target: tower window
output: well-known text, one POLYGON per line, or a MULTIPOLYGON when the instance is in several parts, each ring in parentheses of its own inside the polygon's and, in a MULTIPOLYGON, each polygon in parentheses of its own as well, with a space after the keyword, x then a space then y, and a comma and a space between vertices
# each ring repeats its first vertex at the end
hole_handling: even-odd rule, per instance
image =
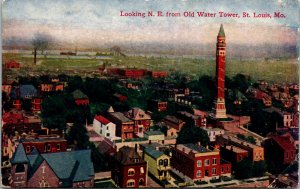
POLYGON ((16 173, 23 172, 25 171, 25 166, 22 164, 18 164, 16 167, 16 173))

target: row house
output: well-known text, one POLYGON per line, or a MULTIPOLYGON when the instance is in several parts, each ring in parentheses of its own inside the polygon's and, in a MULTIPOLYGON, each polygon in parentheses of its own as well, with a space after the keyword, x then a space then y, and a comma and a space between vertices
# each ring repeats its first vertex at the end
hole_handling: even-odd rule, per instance
POLYGON ((179 119, 183 120, 187 123, 188 122, 192 122, 194 126, 199 127, 203 126, 202 125, 202 121, 201 116, 198 116, 188 112, 184 111, 178 111, 176 114, 176 115, 179 119))
POLYGON ((228 145, 224 144, 226 145, 220 147, 220 151, 221 157, 230 162, 233 164, 237 162, 239 162, 243 160, 244 159, 248 158, 248 151, 245 150, 241 148, 232 145, 228 145))
POLYGON ((93 130, 97 133, 105 137, 112 139, 114 139, 116 134, 116 124, 110 121, 106 118, 101 115, 96 115, 93 121, 93 130))
POLYGON ((264 141, 264 147, 265 155, 267 160, 276 164, 286 165, 291 163, 296 160, 295 159, 297 154, 295 146, 292 144, 288 137, 282 136, 276 136, 269 138, 264 141))
POLYGON ((146 187, 147 185, 147 173, 148 169, 147 162, 137 153, 137 149, 126 146, 123 146, 114 156, 113 162, 112 165, 111 177, 117 185, 118 186, 122 188, 133 188, 146 187))
POLYGON ((128 78, 140 79, 146 75, 147 70, 141 69, 123 69, 119 70, 120 75, 128 78))
POLYGON ((149 173, 155 177, 160 180, 170 180, 171 178, 170 174, 171 168, 170 157, 165 154, 161 151, 157 150, 153 148, 145 148, 143 151, 143 158, 148 164, 148 169, 149 173))
POLYGON ((148 71, 148 75, 149 75, 153 78, 164 78, 168 76, 168 72, 162 71, 148 71))
POLYGON ((143 135, 144 132, 149 130, 150 129, 151 121, 151 117, 150 115, 145 113, 142 109, 138 108, 132 108, 132 109, 125 113, 124 115, 130 119, 134 122, 134 130, 137 135, 143 135))
POLYGON ((39 87, 40 88, 40 92, 43 93, 45 93, 55 91, 63 91, 64 89, 64 84, 59 82, 55 82, 51 83, 41 83, 39 87))
POLYGON ((22 143, 20 143, 17 148, 11 160, 11 171, 10 186, 13 188, 23 188, 25 187, 34 188, 55 187, 53 188, 67 187, 71 188, 84 187, 94 187, 94 178, 95 176, 93 164, 91 160, 91 150, 84 150, 61 152, 41 154, 35 148, 30 154, 26 154, 22 143))
POLYGON ((157 111, 159 112, 168 110, 167 109, 167 101, 158 100, 154 99, 150 100, 147 101, 147 106, 148 110, 153 111, 157 111))
POLYGON ((84 106, 89 105, 89 100, 88 96, 83 93, 82 91, 77 89, 78 90, 75 90, 72 94, 75 101, 76 105, 80 106, 82 105, 84 106))
POLYGON ((271 106, 272 104, 272 100, 271 96, 270 96, 266 93, 258 89, 256 89, 250 88, 252 89, 249 89, 248 88, 247 93, 250 93, 252 97, 253 98, 259 100, 261 100, 265 106, 271 106))
POLYGON ((116 136, 120 137, 123 139, 128 139, 136 137, 134 136, 135 132, 134 131, 135 125, 134 121, 133 121, 127 117, 122 113, 120 112, 110 112, 107 114, 107 118, 116 125, 116 136))
POLYGON ((207 181, 220 178, 220 176, 231 176, 231 164, 225 160, 221 160, 219 150, 215 149, 214 150, 210 150, 199 145, 191 144, 178 144, 172 149, 171 166, 190 178, 196 180, 207 181))
POLYGON ((220 145, 221 146, 228 145, 232 145, 248 151, 248 156, 251 161, 260 161, 264 160, 264 148, 262 147, 251 143, 237 138, 235 137, 224 134, 216 137, 216 143, 220 145))

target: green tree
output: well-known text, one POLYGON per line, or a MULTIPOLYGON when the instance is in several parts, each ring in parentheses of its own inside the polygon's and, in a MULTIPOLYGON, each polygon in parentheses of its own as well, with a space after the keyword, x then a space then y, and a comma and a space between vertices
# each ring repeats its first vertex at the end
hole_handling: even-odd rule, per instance
POLYGON ((205 146, 209 144, 209 138, 207 132, 199 127, 190 126, 185 124, 179 133, 177 138, 176 141, 177 144, 195 143, 200 142, 202 146, 205 146))
POLYGON ((59 95, 55 95, 53 96, 47 97, 42 103, 42 107, 41 114, 43 125, 49 129, 58 129, 65 130, 66 126, 66 117, 65 117, 67 110, 63 96, 59 95))
POLYGON ((257 161, 259 162, 254 162, 253 165, 253 176, 255 177, 259 177, 263 176, 267 169, 267 165, 265 161, 257 161))
POLYGON ((69 132, 67 135, 66 140, 67 138, 68 143, 73 144, 75 144, 77 149, 87 149, 87 148, 89 144, 89 138, 87 134, 87 131, 84 125, 78 121, 76 123, 75 121, 69 132))
POLYGON ((235 166, 235 178, 240 179, 246 179, 251 177, 252 175, 253 170, 253 166, 251 161, 247 159, 243 159, 242 161, 238 162, 236 162, 234 168, 235 166))

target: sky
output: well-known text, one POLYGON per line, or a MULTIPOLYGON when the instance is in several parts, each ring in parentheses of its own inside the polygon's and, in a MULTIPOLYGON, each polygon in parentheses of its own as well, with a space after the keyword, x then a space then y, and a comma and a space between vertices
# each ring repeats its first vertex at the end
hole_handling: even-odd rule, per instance
POLYGON ((36 33, 46 34, 50 36, 57 42, 64 42, 77 45, 93 46, 97 45, 101 46, 105 45, 123 43, 143 43, 198 44, 215 43, 216 38, 221 22, 224 26, 227 41, 237 44, 254 44, 258 45, 269 44, 285 44, 296 45, 297 41, 297 29, 299 25, 299 2, 295 0, 181 0, 68 0, 4 0, 2 10, 3 40, 4 43, 10 40, 31 40, 36 33), (120 11, 129 12, 136 11, 141 12, 156 11, 168 12, 180 12, 181 14, 186 11, 195 12, 200 11, 217 12, 221 11, 238 13, 242 16, 242 12, 257 13, 269 13, 280 12, 284 13, 287 17, 279 19, 243 18, 236 19, 228 18, 224 18, 174 17, 120 17, 120 11))

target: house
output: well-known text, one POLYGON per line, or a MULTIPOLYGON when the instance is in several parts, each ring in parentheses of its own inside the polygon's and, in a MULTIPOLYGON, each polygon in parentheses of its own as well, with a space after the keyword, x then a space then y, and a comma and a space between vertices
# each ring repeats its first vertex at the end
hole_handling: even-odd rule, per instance
POLYGON ((116 136, 118 136, 124 139, 134 138, 134 121, 133 121, 125 116, 123 113, 119 112, 111 112, 107 114, 107 118, 116 125, 116 136))
POLYGON ((141 158, 141 157, 137 152, 135 148, 132 148, 127 146, 123 146, 114 156, 114 163, 112 164, 112 168, 111 177, 117 185, 118 186, 122 188, 130 188, 146 187, 147 185, 147 162, 141 158))
POLYGON ((231 164, 223 159, 221 162, 220 153, 218 149, 211 150, 203 147, 199 145, 191 144, 177 144, 172 149, 171 166, 188 177, 194 180, 207 181, 220 178, 220 176, 231 176, 231 164))
POLYGON ((193 124, 193 126, 201 127, 202 123, 202 121, 201 116, 198 116, 188 112, 184 111, 177 111, 176 116, 180 119, 186 122, 187 123, 189 122, 193 124))
POLYGON ((216 138, 216 143, 220 145, 221 146, 228 145, 232 145, 248 151, 248 156, 251 161, 259 161, 264 160, 264 148, 262 147, 251 143, 237 138, 235 137, 224 134, 222 135, 218 135, 216 138))
POLYGON ((153 148, 145 148, 143 151, 143 159, 148 163, 148 167, 149 173, 156 177, 157 179, 162 180, 169 180, 171 179, 170 172, 171 170, 170 157, 165 154, 164 153, 153 148))
POLYGON ((220 151, 221 157, 230 162, 233 163, 239 162, 243 160, 244 159, 248 158, 248 151, 245 150, 241 148, 231 145, 225 145, 220 147, 220 151))
POLYGON ((177 118, 177 117, 169 115, 167 115, 164 119, 165 124, 169 127, 171 127, 175 129, 179 132, 184 125, 186 123, 180 119, 177 118))
POLYGON ((267 160, 272 162, 278 164, 284 165, 292 163, 295 159, 297 154, 295 146, 291 143, 288 137, 280 136, 274 136, 264 141, 264 145, 265 155, 267 160))
POLYGON ((19 63, 14 60, 10 60, 4 64, 4 68, 7 69, 20 69, 20 63, 19 63))
POLYGON ((150 115, 146 114, 142 109, 138 108, 134 107, 136 108, 133 108, 124 114, 127 117, 133 121, 134 121, 134 129, 135 133, 139 134, 143 134, 143 132, 148 131, 150 127, 151 122, 151 118, 150 115))
POLYGON ((38 96, 37 89, 32 85, 20 85, 20 98, 23 99, 33 99, 31 98, 36 97, 38 96))
POLYGON ((79 106, 81 105, 85 105, 84 106, 89 104, 89 99, 87 95, 86 95, 81 91, 77 89, 78 90, 75 90, 72 94, 76 104, 79 106))
POLYGON ((270 96, 266 93, 258 89, 256 89, 252 88, 248 90, 248 93, 250 93, 252 97, 253 98, 259 100, 261 100, 265 106, 271 106, 272 104, 272 100, 271 96, 270 96))
POLYGON ((116 124, 113 123, 106 118, 101 115, 96 115, 93 122, 93 130, 97 133, 105 137, 112 139, 114 139, 116 135, 116 124))
POLYGON ((13 110, 9 112, 4 112, 2 116, 3 125, 10 124, 23 124, 24 122, 24 115, 22 111, 13 110))
POLYGON ((265 112, 266 117, 271 117, 273 113, 275 113, 280 117, 281 121, 280 121, 283 127, 289 127, 287 128, 295 127, 294 123, 293 119, 294 121, 294 114, 292 113, 286 112, 288 111, 283 111, 278 108, 272 106, 272 107, 267 108, 263 109, 264 114, 265 112))
POLYGON ((95 176, 93 165, 91 161, 91 150, 83 150, 53 153, 41 154, 35 149, 28 155, 26 155, 25 150, 21 142, 17 148, 11 160, 11 178, 10 183, 11 187, 15 188, 22 187, 36 188, 49 187, 68 187, 72 188, 79 187, 94 187, 94 174, 95 176))
POLYGON ((144 75, 145 77, 146 71, 147 70, 141 69, 137 69, 131 68, 133 69, 128 68, 127 69, 123 69, 119 71, 120 75, 123 76, 127 77, 128 78, 141 79, 144 75))
POLYGON ((147 131, 144 133, 144 137, 147 139, 152 142, 161 142, 165 140, 165 136, 164 133, 163 133, 159 131, 147 131))
POLYGON ((152 111, 157 111, 161 112, 162 111, 166 111, 167 109, 167 101, 156 100, 152 99, 154 100, 148 100, 147 103, 147 108, 152 111))
POLYGON ((206 128, 202 128, 207 132, 210 142, 215 142, 216 140, 216 136, 218 135, 222 135, 226 132, 222 129, 218 128, 213 128, 210 127, 206 128))
POLYGON ((43 92, 49 92, 53 91, 54 85, 53 83, 41 83, 40 86, 40 91, 43 92))
POLYGON ((193 109, 194 113, 194 115, 199 116, 200 116, 201 120, 201 127, 206 127, 207 125, 207 119, 206 119, 208 115, 208 113, 197 109, 193 109))

